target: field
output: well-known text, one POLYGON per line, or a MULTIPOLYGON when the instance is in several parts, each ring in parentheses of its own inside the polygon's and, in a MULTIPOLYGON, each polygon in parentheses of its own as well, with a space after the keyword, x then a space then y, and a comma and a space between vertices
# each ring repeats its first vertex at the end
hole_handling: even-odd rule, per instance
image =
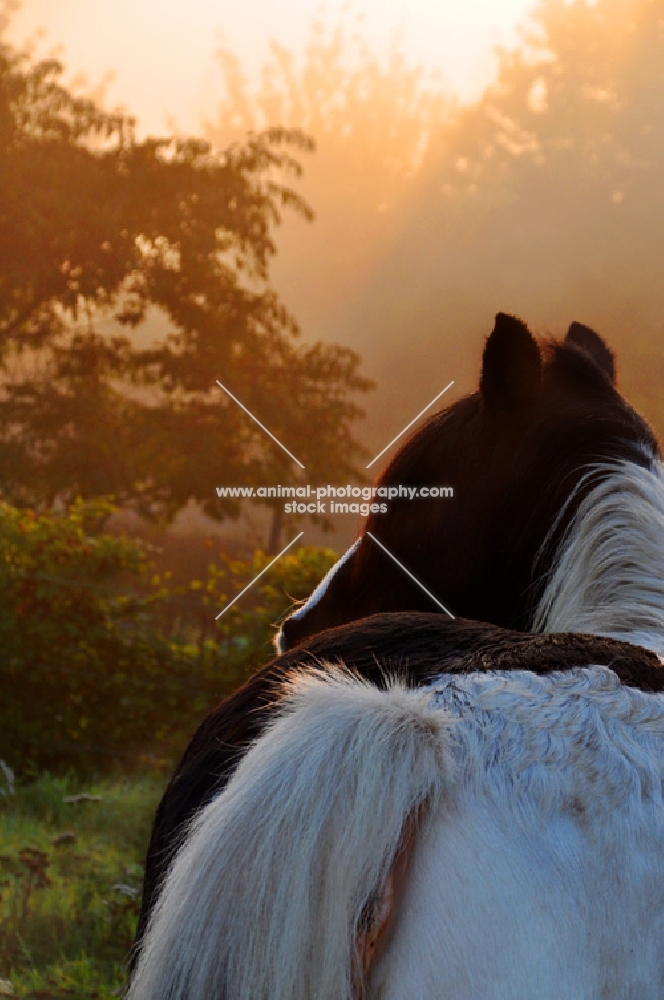
POLYGON ((54 778, 46 774, 31 782, 18 783, 14 792, 0 797, 0 995, 36 1000, 65 997, 108 999, 121 996, 125 982, 125 960, 133 939, 140 900, 142 867, 152 816, 166 779, 146 776, 103 780, 84 784, 74 778, 54 778))

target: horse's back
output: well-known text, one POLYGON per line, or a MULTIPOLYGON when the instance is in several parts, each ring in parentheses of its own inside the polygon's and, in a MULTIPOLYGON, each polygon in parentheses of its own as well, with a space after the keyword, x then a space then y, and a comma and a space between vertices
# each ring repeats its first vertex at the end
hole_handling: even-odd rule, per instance
POLYGON ((396 684, 382 691, 344 671, 303 672, 288 681, 280 714, 245 756, 226 788, 200 813, 174 862, 152 918, 130 993, 131 1000, 341 1000, 365 995, 383 1000, 561 1000, 662 1000, 664 980, 664 825, 664 696, 628 687, 607 667, 586 667, 541 676, 528 671, 440 675, 430 686, 410 691, 396 684), (357 991, 366 974, 369 992, 357 991))
POLYGON ((455 795, 441 802, 429 832, 415 847, 390 941, 373 975, 373 985, 380 1000, 404 1000, 417 982, 417 997, 426 1000, 445 996, 447 1000, 555 1000, 654 999, 664 996, 664 811, 662 797, 664 751, 664 699, 619 686, 608 670, 586 670, 552 677, 512 676, 503 684, 494 677, 472 677, 446 681, 438 702, 460 720, 454 743, 459 769, 455 795))
POLYGON ((664 922, 662 836, 649 829, 644 840, 633 835, 631 818, 615 825, 597 856, 573 821, 560 819, 531 835, 510 832, 496 810, 473 803, 452 816, 444 807, 426 840, 416 847, 398 908, 392 938, 373 975, 374 995, 382 1000, 407 1000, 417 984, 417 1000, 534 1000, 660 1000, 664 993, 664 963, 662 953, 664 922))

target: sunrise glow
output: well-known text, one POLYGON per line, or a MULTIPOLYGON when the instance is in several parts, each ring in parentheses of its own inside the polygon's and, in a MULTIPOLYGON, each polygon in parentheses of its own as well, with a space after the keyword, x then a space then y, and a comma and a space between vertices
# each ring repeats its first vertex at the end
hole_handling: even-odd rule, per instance
MULTIPOLYGON (((123 106, 137 116, 143 130, 162 133, 172 117, 181 129, 192 131, 197 129, 202 114, 211 114, 221 84, 213 56, 221 36, 234 51, 246 72, 257 74, 271 36, 295 53, 303 48, 320 5, 314 0, 283 0, 278 5, 264 0, 246 0, 240 5, 231 0, 127 0, 24 0, 7 33, 12 42, 32 41, 39 55, 57 51, 72 75, 83 74, 92 86, 105 81, 108 104, 123 106)), ((361 18, 361 32, 376 52, 386 51, 397 32, 402 34, 404 51, 410 62, 440 74, 443 83, 466 99, 474 98, 491 79, 496 64, 491 52, 497 44, 508 45, 517 39, 517 25, 523 21, 531 4, 526 0, 467 0, 463 5, 449 0, 360 0, 351 6, 351 16, 361 18)), ((334 24, 342 5, 327 4, 327 19, 334 24)))

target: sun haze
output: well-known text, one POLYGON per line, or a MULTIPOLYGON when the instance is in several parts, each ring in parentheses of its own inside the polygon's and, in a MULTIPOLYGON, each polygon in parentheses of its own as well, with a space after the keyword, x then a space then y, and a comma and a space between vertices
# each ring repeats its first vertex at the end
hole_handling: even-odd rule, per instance
MULTIPOLYGON (((171 119, 182 131, 198 131, 202 114, 211 114, 221 82, 215 68, 215 52, 221 35, 250 75, 258 72, 270 36, 296 53, 306 44, 312 20, 322 8, 313 0, 283 0, 278 4, 260 0, 164 0, 66 0, 24 0, 6 33, 14 44, 33 40, 38 55, 57 51, 70 74, 83 74, 92 85, 114 74, 107 86, 107 103, 122 106, 139 118, 139 132, 164 133, 171 119)), ((386 51, 396 32, 402 33, 404 52, 409 61, 441 74, 442 83, 466 99, 475 97, 496 71, 492 51, 496 44, 509 44, 516 36, 516 28, 531 4, 526 0, 466 0, 463 4, 446 0, 360 0, 350 8, 361 20, 362 33, 377 52, 386 51)), ((325 17, 333 23, 342 7, 338 4, 324 7, 325 17)))

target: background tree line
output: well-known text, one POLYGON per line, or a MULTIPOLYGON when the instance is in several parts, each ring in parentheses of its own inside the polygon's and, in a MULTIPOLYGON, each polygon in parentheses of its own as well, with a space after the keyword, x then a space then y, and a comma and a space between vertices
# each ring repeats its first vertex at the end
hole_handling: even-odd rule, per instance
POLYGON ((323 343, 298 343, 299 326, 269 282, 269 263, 275 252, 273 231, 287 208, 310 220, 312 210, 287 182, 301 173, 295 153, 313 149, 313 142, 301 130, 270 128, 216 152, 206 140, 135 139, 132 118, 104 113, 94 102, 74 97, 61 83, 62 67, 53 60, 34 64, 4 46, 0 52, 0 152, 4 191, 0 212, 0 349, 4 375, 0 400, 0 481, 5 499, 46 509, 55 503, 108 494, 145 517, 169 519, 191 499, 214 519, 237 514, 237 500, 216 497, 215 483, 240 485, 293 480, 298 469, 215 384, 220 379, 306 465, 308 478, 356 476, 363 451, 350 429, 361 411, 353 396, 371 386, 359 372, 359 356, 351 349, 323 343), (147 347, 131 335, 151 313, 162 317, 162 338, 147 347))

